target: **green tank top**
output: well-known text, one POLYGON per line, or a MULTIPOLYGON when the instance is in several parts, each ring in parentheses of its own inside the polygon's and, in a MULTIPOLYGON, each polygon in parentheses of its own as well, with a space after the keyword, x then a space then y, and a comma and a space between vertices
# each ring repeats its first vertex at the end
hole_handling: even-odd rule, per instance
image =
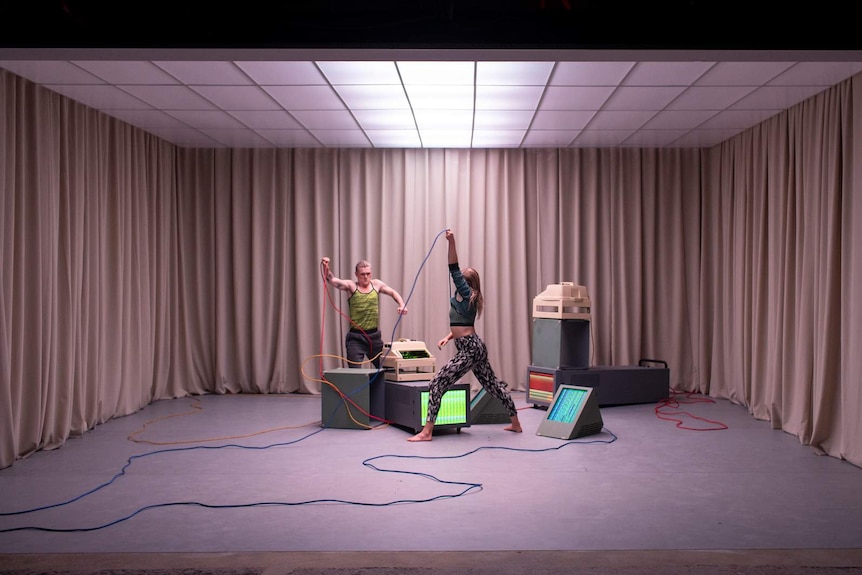
POLYGON ((379 310, 378 291, 373 288, 369 293, 362 293, 358 289, 350 295, 349 302, 351 325, 357 325, 364 330, 372 330, 378 328, 379 310))

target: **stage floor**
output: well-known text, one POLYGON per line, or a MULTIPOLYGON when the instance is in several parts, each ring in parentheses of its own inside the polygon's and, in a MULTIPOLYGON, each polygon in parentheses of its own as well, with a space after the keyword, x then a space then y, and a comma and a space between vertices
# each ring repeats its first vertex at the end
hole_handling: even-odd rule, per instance
POLYGON ((664 412, 681 412, 682 427, 656 414, 656 403, 602 408, 603 432, 567 442, 534 434, 546 412, 526 404, 524 392, 514 396, 525 433, 504 432, 502 424, 486 424, 439 432, 432 442, 408 443, 411 432, 390 424, 362 430, 321 428, 321 397, 304 395, 215 395, 156 402, 135 414, 111 421, 53 451, 39 452, 0 472, 0 530, 25 529, 0 533, 0 554, 73 554, 322 552, 594 552, 723 552, 778 550, 831 553, 862 548, 862 469, 799 444, 799 439, 752 418, 745 408, 723 400, 685 404, 664 412))

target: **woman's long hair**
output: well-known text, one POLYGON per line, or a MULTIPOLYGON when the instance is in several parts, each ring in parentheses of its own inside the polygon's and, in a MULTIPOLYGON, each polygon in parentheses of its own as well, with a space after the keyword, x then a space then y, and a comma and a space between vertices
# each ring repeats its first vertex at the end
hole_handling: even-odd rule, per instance
POLYGON ((484 306, 484 302, 481 287, 480 277, 478 273, 475 269, 468 267, 463 270, 462 274, 466 282, 470 287, 472 292, 470 298, 470 306, 476 310, 477 314, 477 318, 481 316, 484 306))

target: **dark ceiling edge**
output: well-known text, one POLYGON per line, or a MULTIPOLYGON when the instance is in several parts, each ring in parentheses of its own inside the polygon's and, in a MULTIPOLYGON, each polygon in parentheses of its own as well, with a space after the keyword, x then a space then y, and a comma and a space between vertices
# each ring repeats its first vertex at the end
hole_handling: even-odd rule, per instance
POLYGON ((196 48, 10 48, 0 47, 0 60, 150 60, 221 61, 232 60, 255 61, 361 61, 398 60, 421 61, 570 61, 747 61, 862 62, 862 50, 668 50, 646 49, 487 49, 412 49, 408 48, 374 49, 279 48, 267 49, 227 48, 210 49, 196 48))

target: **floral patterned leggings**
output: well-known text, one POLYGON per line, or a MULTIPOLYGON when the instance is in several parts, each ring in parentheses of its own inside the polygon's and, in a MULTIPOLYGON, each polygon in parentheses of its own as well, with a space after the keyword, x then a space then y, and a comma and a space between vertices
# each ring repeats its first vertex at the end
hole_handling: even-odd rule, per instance
POLYGON ((488 393, 501 401, 510 416, 516 416, 517 410, 505 383, 497 379, 488 360, 487 348, 483 341, 475 334, 455 339, 456 355, 436 373, 429 385, 429 400, 427 418, 427 422, 434 423, 441 406, 442 397, 449 388, 471 369, 481 385, 488 393))

